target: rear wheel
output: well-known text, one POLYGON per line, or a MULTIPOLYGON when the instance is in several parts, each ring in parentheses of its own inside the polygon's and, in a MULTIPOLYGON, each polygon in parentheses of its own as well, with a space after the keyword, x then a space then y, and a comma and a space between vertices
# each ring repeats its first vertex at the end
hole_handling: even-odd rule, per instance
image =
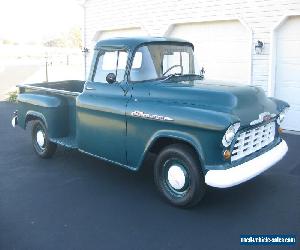
POLYGON ((154 177, 156 185, 164 198, 173 205, 181 207, 190 207, 196 205, 204 196, 206 187, 203 175, 199 161, 191 148, 185 145, 179 144, 175 144, 166 147, 161 151, 156 160, 154 168, 154 177))
POLYGON ((32 142, 35 152, 42 158, 48 158, 52 157, 56 150, 57 146, 56 144, 50 141, 49 142, 48 134, 47 130, 43 122, 39 120, 35 120, 33 123, 32 130, 32 142))

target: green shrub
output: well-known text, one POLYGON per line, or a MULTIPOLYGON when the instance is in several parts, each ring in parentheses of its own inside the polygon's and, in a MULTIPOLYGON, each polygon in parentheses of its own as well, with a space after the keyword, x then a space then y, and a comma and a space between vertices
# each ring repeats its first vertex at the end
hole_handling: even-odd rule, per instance
POLYGON ((8 96, 7 101, 14 103, 15 103, 17 102, 17 98, 18 94, 17 90, 13 91, 12 91, 8 93, 8 96))

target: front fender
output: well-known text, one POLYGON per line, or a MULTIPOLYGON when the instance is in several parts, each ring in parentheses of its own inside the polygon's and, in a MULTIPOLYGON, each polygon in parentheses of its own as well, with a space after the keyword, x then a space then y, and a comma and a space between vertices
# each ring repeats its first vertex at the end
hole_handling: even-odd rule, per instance
POLYGON ((204 153, 201 144, 197 139, 196 137, 185 132, 172 130, 160 130, 153 134, 152 136, 147 143, 143 153, 142 152, 141 158, 138 165, 136 170, 138 170, 141 166, 146 155, 154 144, 161 138, 166 138, 175 139, 189 144, 196 150, 201 166, 204 171, 203 165, 204 167, 204 153))
POLYGON ((286 108, 291 106, 288 103, 284 101, 273 97, 269 97, 269 99, 273 101, 276 105, 278 113, 279 113, 285 109, 286 108))

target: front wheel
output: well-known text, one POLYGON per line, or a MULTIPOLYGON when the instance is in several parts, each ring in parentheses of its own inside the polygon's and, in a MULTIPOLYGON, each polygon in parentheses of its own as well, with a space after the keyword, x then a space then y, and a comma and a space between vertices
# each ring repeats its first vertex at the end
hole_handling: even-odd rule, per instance
POLYGON ((36 120, 33 122, 32 131, 32 142, 34 149, 38 156, 42 158, 48 158, 52 157, 56 150, 57 146, 56 144, 50 141, 49 140, 47 130, 44 124, 40 120, 36 120))
POLYGON ((206 187, 204 178, 199 161, 191 148, 185 145, 179 144, 175 144, 166 147, 161 151, 156 160, 154 167, 154 177, 156 186, 164 198, 173 205, 181 207, 190 207, 196 205, 203 197, 205 193, 206 187))

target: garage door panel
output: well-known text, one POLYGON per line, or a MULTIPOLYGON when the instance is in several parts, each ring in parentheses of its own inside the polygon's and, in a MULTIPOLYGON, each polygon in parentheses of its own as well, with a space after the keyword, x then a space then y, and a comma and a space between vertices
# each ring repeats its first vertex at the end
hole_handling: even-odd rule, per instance
POLYGON ((101 40, 110 38, 115 37, 126 37, 139 36, 146 35, 146 32, 139 28, 130 28, 126 29, 110 30, 102 31, 100 34, 100 35, 99 39, 101 40))
POLYGON ((296 106, 300 106, 299 102, 300 92, 300 88, 291 86, 283 86, 285 87, 280 87, 278 93, 277 97, 280 99, 286 99, 286 96, 289 96, 289 100, 288 101, 290 105, 294 105, 296 108, 296 106))
MULTIPOLYGON (((281 95, 282 97, 282 89, 291 88, 295 88, 297 91, 299 88, 299 81, 281 81, 283 82, 278 81, 278 82, 280 85, 280 87, 277 87, 277 92, 278 94, 276 95, 281 95)), ((288 95, 286 96, 283 97, 287 100, 287 96, 288 96, 288 99, 290 99, 290 95, 291 97, 293 93, 291 94, 284 92, 288 95)), ((294 91, 290 89, 289 89, 286 91, 294 91)))
MULTIPOLYGON (((297 41, 286 40, 278 41, 277 46, 277 50, 278 50, 277 54, 277 58, 281 59, 284 58, 299 58, 300 56, 300 41, 298 37, 298 41, 297 41)), ((300 30, 300 27, 299 28, 300 30)), ((300 35, 299 36, 300 38, 300 35)))
POLYGON ((171 37, 179 37, 191 41, 195 47, 195 54, 198 60, 200 67, 203 65, 206 71, 205 77, 208 79, 218 79, 222 80, 243 82, 245 85, 249 81, 250 71, 249 61, 250 59, 250 37, 246 28, 237 20, 233 20, 229 21, 208 22, 198 23, 191 23, 175 25, 170 34, 171 37))
POLYGON ((277 42, 276 59, 276 73, 275 80, 276 78, 275 96, 280 99, 287 101, 291 106, 286 118, 282 125, 286 129, 291 130, 300 131, 300 62, 300 16, 295 16, 287 19, 278 29, 276 33, 277 42))
MULTIPOLYGON (((242 34, 243 36, 245 33, 245 28, 241 25, 239 21, 235 20, 231 20, 233 21, 225 21, 211 22, 207 22, 206 24, 209 28, 211 32, 212 35, 218 35, 221 37, 226 37, 230 38, 231 37, 242 38, 242 34)), ((202 26, 204 24, 200 23, 199 22, 198 26, 202 26)))
POLYGON ((297 110, 295 107, 291 106, 291 107, 287 115, 287 116, 282 125, 283 128, 288 130, 299 131, 298 126, 299 128, 299 120, 300 114, 299 105, 297 110))
POLYGON ((294 80, 299 79, 298 81, 300 82, 300 63, 278 63, 277 67, 278 67, 276 79, 277 82, 281 84, 283 82, 287 82, 285 81, 291 82, 296 81, 294 80))
POLYGON ((296 38, 300 36, 299 21, 299 16, 291 16, 293 17, 289 17, 287 21, 286 21, 279 27, 280 31, 277 36, 280 39, 278 40, 289 38, 296 38))
POLYGON ((229 64, 226 62, 227 63, 210 64, 210 68, 206 67, 206 63, 205 62, 203 63, 206 70, 206 72, 205 74, 207 79, 216 79, 214 78, 215 74, 223 75, 224 79, 220 78, 217 79, 220 80, 231 79, 231 81, 239 81, 244 75, 248 73, 248 67, 246 66, 242 67, 241 68, 239 63, 233 64, 235 63, 229 64), (236 71, 234 77, 231 72, 236 70, 237 67, 239 69, 237 73, 236 71))
POLYGON ((221 42, 217 40, 213 43, 214 47, 213 49, 212 47, 213 55, 215 55, 217 57, 226 59, 227 58, 229 59, 234 58, 239 60, 240 61, 249 59, 249 52, 248 48, 249 48, 249 43, 245 42, 243 43, 235 41, 227 41, 225 44, 223 41, 221 42), (235 48, 239 48, 239 50, 248 52, 248 53, 241 53, 239 54, 233 52, 237 49, 235 48))

